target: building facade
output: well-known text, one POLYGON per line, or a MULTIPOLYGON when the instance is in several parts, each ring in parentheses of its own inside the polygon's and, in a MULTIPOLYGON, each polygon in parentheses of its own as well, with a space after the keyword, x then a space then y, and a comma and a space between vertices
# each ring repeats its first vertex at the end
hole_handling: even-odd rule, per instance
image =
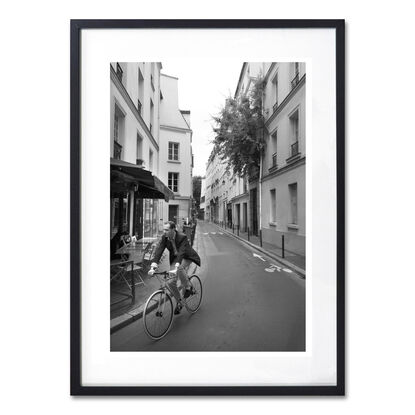
POLYGON ((262 162, 262 234, 263 240, 280 246, 284 235, 286 249, 305 256, 306 214, 306 76, 306 67, 304 62, 282 62, 280 63, 265 63, 263 68, 265 87, 263 104, 265 116, 266 146, 262 162))
POLYGON ((139 239, 157 237, 162 231, 163 221, 168 219, 164 214, 166 201, 172 198, 174 194, 167 188, 167 180, 163 181, 159 179, 161 170, 160 165, 160 148, 164 147, 160 137, 160 103, 163 98, 161 90, 160 73, 162 66, 160 62, 144 62, 134 63, 112 62, 110 66, 110 137, 111 177, 110 232, 112 238, 118 231, 125 231, 139 239))
POLYGON ((206 218, 211 221, 237 225, 242 232, 248 231, 255 235, 261 236, 262 240, 281 247, 284 236, 285 249, 301 255, 305 255, 306 213, 306 176, 305 161, 306 157, 305 122, 305 90, 306 70, 305 63, 298 62, 268 63, 245 63, 242 67, 235 94, 236 99, 249 94, 254 84, 254 80, 260 77, 264 79, 264 88, 262 100, 264 121, 263 138, 266 145, 260 161, 261 168, 249 177, 240 177, 233 175, 225 176, 226 162, 219 160, 217 156, 211 155, 206 170, 206 218))
POLYGON ((192 133, 190 121, 190 111, 186 110, 180 110, 178 102, 178 78, 170 76, 161 73, 161 92, 160 115, 160 149, 159 153, 160 161, 160 178, 163 182, 168 184, 168 186, 174 194, 174 200, 170 200, 164 207, 163 216, 175 222, 181 227, 186 221, 191 219, 192 199, 192 173, 193 165, 192 142, 192 133))

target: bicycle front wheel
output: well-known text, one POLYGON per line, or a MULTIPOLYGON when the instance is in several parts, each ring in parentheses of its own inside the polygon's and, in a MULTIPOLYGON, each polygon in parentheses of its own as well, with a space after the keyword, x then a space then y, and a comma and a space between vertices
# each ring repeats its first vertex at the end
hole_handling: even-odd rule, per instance
POLYGON ((202 284, 200 278, 196 275, 192 275, 189 279, 192 288, 192 292, 191 296, 187 298, 185 302, 185 306, 187 310, 191 313, 193 313, 197 312, 200 307, 200 306, 202 299, 202 284))
POLYGON ((143 312, 143 320, 145 331, 149 337, 155 340, 159 340, 166 335, 171 326, 173 317, 173 303, 169 294, 162 290, 158 290, 149 297, 145 305, 143 312))

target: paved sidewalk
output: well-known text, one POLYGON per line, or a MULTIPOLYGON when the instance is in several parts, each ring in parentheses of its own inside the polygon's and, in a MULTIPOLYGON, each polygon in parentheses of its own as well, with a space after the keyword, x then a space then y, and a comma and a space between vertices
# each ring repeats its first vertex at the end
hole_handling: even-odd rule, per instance
POLYGON ((292 268, 304 278, 305 278, 306 272, 305 268, 306 260, 305 256, 302 256, 285 250, 285 256, 286 257, 282 258, 282 249, 279 247, 269 243, 263 242, 261 248, 259 237, 254 235, 249 234, 249 239, 247 232, 238 232, 228 228, 221 227, 220 225, 210 222, 229 234, 242 241, 248 244, 252 247, 268 255, 287 266, 292 268))

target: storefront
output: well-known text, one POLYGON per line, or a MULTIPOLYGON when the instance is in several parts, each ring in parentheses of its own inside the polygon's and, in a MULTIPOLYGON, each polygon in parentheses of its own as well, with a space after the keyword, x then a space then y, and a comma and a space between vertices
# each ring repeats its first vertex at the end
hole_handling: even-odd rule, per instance
POLYGON ((175 197, 173 194, 158 178, 142 168, 130 163, 119 160, 111 159, 111 238, 118 232, 127 232, 131 235, 135 235, 137 239, 158 237, 162 230, 162 225, 159 218, 162 209, 161 205, 163 199, 167 201, 175 197))

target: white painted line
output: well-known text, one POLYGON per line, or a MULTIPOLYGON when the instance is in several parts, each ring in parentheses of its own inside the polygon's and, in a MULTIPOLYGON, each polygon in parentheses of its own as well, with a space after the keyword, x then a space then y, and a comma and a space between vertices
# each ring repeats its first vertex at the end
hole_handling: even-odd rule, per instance
POLYGON ((211 232, 211 234, 216 235, 216 232, 211 232))
POLYGON ((289 269, 285 268, 283 268, 283 272, 284 271, 288 273, 292 273, 293 271, 289 269))
POLYGON ((273 268, 265 268, 265 271, 268 272, 275 272, 275 269, 273 268))
POLYGON ((204 235, 208 235, 210 233, 206 232, 208 233, 203 233, 204 235))
POLYGON ((221 235, 223 235, 223 233, 221 232, 217 232, 221 235))
POLYGON ((265 262, 265 258, 264 260, 263 257, 257 254, 253 253, 253 256, 256 257, 260 258, 263 262, 265 262))

